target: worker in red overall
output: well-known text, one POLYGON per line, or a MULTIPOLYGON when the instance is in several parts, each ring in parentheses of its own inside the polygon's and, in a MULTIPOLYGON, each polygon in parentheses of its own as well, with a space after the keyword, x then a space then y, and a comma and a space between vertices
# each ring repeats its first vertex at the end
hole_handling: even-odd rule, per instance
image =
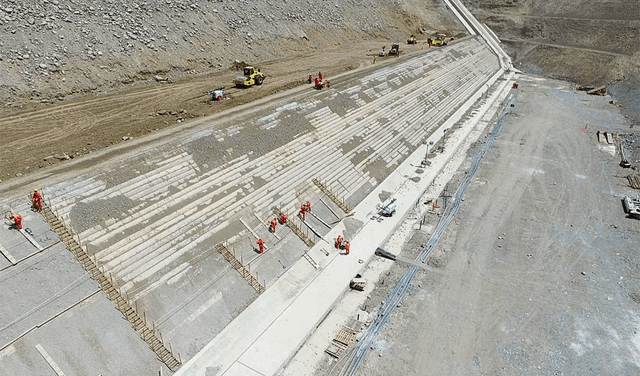
POLYGON ((305 207, 306 205, 306 211, 311 212, 311 203, 308 201, 307 200, 305 207))
POLYGON ((345 244, 345 254, 349 255, 347 254, 349 254, 350 246, 350 245, 349 241, 346 241, 345 244))
POLYGON ((300 213, 299 213, 302 217, 303 220, 306 220, 306 207, 305 205, 301 205, 300 209, 300 213))
POLYGON ((285 224, 287 220, 287 216, 283 213, 281 212, 280 214, 279 212, 280 224, 284 225, 285 224))
POLYGON ((11 226, 18 229, 22 229, 22 216, 18 214, 14 214, 16 215, 11 215, 9 216, 9 220, 11 220, 14 222, 11 226))
POLYGON ((273 234, 274 233, 276 232, 277 220, 276 218, 273 218, 270 224, 270 230, 273 234))
POLYGON ((309 85, 313 80, 313 76, 311 75, 309 75, 308 81, 309 85))
POLYGON ((265 241, 261 238, 259 238, 256 244, 259 246, 259 251, 261 254, 264 253, 264 249, 265 241))
POLYGON ((42 197, 38 190, 39 189, 35 189, 33 194, 32 197, 32 207, 38 210, 42 210, 42 205, 41 201, 42 197))
POLYGON ((319 80, 322 81, 322 73, 320 72, 319 71, 318 76, 319 80))
POLYGON ((317 87, 319 82, 320 82, 318 78, 315 78, 314 81, 314 86, 317 87))
POLYGON ((343 241, 344 240, 342 236, 340 235, 339 234, 336 240, 335 247, 335 248, 340 249, 343 241))

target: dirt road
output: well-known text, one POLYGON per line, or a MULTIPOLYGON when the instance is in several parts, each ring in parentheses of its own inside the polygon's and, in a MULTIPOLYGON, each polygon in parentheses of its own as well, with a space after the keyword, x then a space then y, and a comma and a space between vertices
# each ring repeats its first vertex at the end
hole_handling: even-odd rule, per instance
MULTIPOLYGON (((293 56, 287 59, 272 61, 258 66, 267 77, 263 85, 244 89, 235 88, 231 83, 240 72, 236 70, 214 71, 175 83, 155 83, 142 87, 132 87, 130 91, 50 107, 43 109, 11 114, 0 120, 0 136, 5 147, 0 151, 0 181, 6 181, 67 160, 81 157, 87 154, 179 124, 184 121, 210 115, 260 99, 297 86, 306 85, 309 73, 316 76, 320 70, 326 78, 373 63, 375 54, 381 46, 389 41, 368 41, 358 43, 347 50, 341 47, 312 54, 293 56), (221 103, 210 104, 206 92, 220 85, 226 85, 229 98, 221 103)), ((404 53, 421 50, 422 44, 402 47, 404 53)), ((393 58, 376 58, 376 65, 393 58)))
MULTIPOLYGON (((567 83, 522 78, 517 103, 505 120, 496 143, 486 156, 459 212, 430 259, 430 270, 418 275, 410 292, 380 335, 360 370, 361 375, 397 375, 565 374, 570 375, 637 374, 640 370, 639 326, 640 322, 638 269, 640 260, 635 249, 640 237, 637 220, 625 218, 620 202, 621 196, 632 193, 623 180, 617 177, 619 159, 601 150, 595 139, 596 130, 617 131, 627 128, 618 111, 603 98, 595 98, 570 91, 567 83)), ((377 303, 405 270, 406 266, 397 263, 367 303, 367 307, 378 307, 377 303)), ((402 257, 413 258, 421 249, 408 243, 402 257)), ((463 166, 470 167, 471 157, 463 166)))

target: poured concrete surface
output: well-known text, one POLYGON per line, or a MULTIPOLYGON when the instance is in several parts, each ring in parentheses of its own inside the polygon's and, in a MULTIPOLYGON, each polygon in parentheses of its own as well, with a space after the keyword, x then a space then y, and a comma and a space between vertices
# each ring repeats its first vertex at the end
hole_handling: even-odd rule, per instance
MULTIPOLYGON (((316 91, 309 87, 297 89, 275 101, 230 116, 203 120, 193 131, 103 163, 74 177, 44 188, 45 195, 63 218, 76 230, 90 254, 96 256, 97 264, 115 279, 126 296, 135 301, 151 323, 155 322, 164 338, 185 359, 190 358, 257 297, 257 293, 217 252, 215 245, 223 242, 262 285, 270 286, 302 256, 308 247, 285 227, 279 226, 275 236, 266 229, 276 206, 292 217, 296 215, 301 202, 312 201, 320 220, 335 224, 337 215, 322 209, 321 199, 334 205, 311 180, 317 178, 330 184, 335 194, 353 206, 365 197, 493 76, 499 68, 498 60, 480 39, 474 37, 458 41, 443 49, 433 50, 401 60, 396 64, 347 74, 333 81, 329 90, 316 91), (255 235, 267 240, 267 252, 261 256, 256 252, 255 235)), ((330 230, 315 218, 309 217, 309 224, 323 236, 330 230)), ((297 224, 313 240, 323 242, 302 224, 297 224)), ((345 214, 333 207, 338 216, 345 214)))
POLYGON ((51 361, 67 376, 79 376, 91 374, 155 374, 162 368, 166 369, 147 345, 138 335, 74 257, 39 213, 31 211, 26 200, 13 199, 0 202, 0 206, 6 211, 13 210, 23 216, 23 232, 10 228, 6 221, 0 228, 0 246, 5 257, 0 272, 0 335, 0 375, 55 375, 54 370, 42 354, 46 353, 51 361), (39 247, 27 239, 28 234, 39 247), (12 262, 6 259, 8 253, 12 262))
POLYGON ((350 255, 331 247, 327 258, 320 244, 312 248, 308 255, 320 265, 316 270, 308 260, 299 261, 199 353, 178 371, 176 375, 201 376, 212 373, 228 376, 257 376, 278 374, 324 317, 347 287, 351 278, 361 271, 364 262, 372 257, 375 250, 389 237, 415 205, 416 201, 444 168, 450 157, 456 153, 471 132, 478 127, 482 129, 501 108, 509 92, 509 78, 496 81, 502 72, 497 72, 488 84, 495 84, 490 96, 480 89, 447 121, 428 138, 426 144, 419 148, 353 210, 351 217, 346 219, 328 233, 325 239, 330 240, 343 233, 352 243, 350 255), (416 168, 424 157, 428 143, 437 144, 445 135, 445 129, 451 129, 475 103, 474 115, 466 118, 456 130, 447 133, 448 142, 442 154, 436 156, 427 170, 416 168), (397 214, 389 218, 379 217, 375 208, 381 197, 390 193, 397 199, 397 214))

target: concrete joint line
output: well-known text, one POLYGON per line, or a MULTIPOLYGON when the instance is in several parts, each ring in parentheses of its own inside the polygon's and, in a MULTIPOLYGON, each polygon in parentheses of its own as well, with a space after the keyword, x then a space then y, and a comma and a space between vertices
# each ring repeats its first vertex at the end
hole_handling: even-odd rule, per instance
POLYGON ((56 217, 53 210, 44 199, 42 213, 44 218, 61 238, 65 234, 69 235, 64 243, 89 274, 91 276, 97 275, 96 282, 103 279, 104 283, 98 283, 101 289, 123 314, 140 336, 149 346, 172 371, 176 371, 182 363, 165 347, 160 335, 159 342, 163 345, 156 347, 153 345, 154 339, 158 340, 154 332, 146 334, 147 325, 124 297, 112 278, 106 278, 103 271, 97 268, 94 262, 82 247, 79 238, 75 233, 65 222, 62 218, 56 217), (135 323, 142 321, 145 324, 141 327, 135 323), (59 222, 57 227, 53 227, 55 222, 59 222))
POLYGON ((50 366, 58 376, 65 376, 65 374, 62 370, 55 362, 41 345, 42 344, 37 344, 35 347, 50 366))
POLYGON ((16 265, 18 263, 12 255, 0 244, 0 252, 12 265, 16 265))

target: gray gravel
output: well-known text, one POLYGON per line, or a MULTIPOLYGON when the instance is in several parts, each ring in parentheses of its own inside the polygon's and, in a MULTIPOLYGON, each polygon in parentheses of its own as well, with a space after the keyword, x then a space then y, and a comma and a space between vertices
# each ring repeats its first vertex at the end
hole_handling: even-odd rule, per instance
MULTIPOLYGON (((139 81, 160 82, 199 73, 212 68, 227 68, 236 60, 268 60, 311 51, 345 41, 369 37, 386 37, 403 40, 408 33, 414 33, 424 26, 436 27, 443 22, 454 23, 453 18, 435 19, 425 11, 409 13, 406 9, 425 2, 377 0, 332 0, 320 2, 259 0, 255 1, 155 0, 142 1, 92 0, 82 2, 74 0, 0 0, 0 68, 4 73, 0 78, 0 106, 15 105, 16 96, 30 97, 35 102, 47 103, 61 101, 71 94, 98 93, 132 84, 139 81), (406 18, 399 29, 398 16, 406 18), (414 16, 421 12, 421 18, 414 16)), ((430 0, 431 12, 445 5, 439 0, 430 0)))

